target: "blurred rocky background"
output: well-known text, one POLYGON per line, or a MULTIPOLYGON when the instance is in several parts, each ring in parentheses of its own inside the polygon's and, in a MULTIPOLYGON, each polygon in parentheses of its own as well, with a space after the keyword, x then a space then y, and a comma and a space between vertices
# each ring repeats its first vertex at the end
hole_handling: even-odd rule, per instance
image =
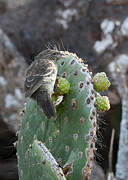
MULTIPOLYGON (((23 90, 24 75, 27 65, 33 61, 35 55, 48 47, 53 47, 55 44, 59 49, 74 52, 88 63, 90 71, 94 74, 102 71, 106 72, 110 79, 111 83, 111 88, 104 93, 109 96, 111 104, 111 109, 109 112, 99 116, 100 129, 98 134, 99 138, 97 145, 98 150, 95 156, 96 164, 95 162, 91 179, 95 179, 100 180, 107 179, 107 173, 111 171, 115 172, 119 139, 121 115, 122 113, 121 102, 121 98, 109 67, 112 62, 123 60, 124 64, 128 61, 128 0, 64 0, 0 0, 0 180, 18 180, 17 169, 16 151, 13 145, 17 138, 15 133, 18 131, 22 114, 22 110, 25 102, 23 90), (112 131, 113 127, 115 130, 115 135, 113 148, 112 163, 110 169, 109 150, 112 131)), ((127 80, 127 71, 125 74, 127 80)))

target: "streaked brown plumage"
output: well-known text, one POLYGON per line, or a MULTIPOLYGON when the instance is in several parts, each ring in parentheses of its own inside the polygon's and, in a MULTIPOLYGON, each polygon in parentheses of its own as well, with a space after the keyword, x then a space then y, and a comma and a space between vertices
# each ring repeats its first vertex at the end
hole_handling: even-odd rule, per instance
POLYGON ((54 85, 56 80, 57 74, 57 68, 54 58, 52 61, 50 54, 48 56, 47 52, 42 52, 37 56, 36 56, 34 61, 32 63, 28 68, 26 72, 26 77, 24 85, 25 97, 31 97, 37 101, 37 102, 42 108, 47 118, 50 118, 56 114, 56 111, 51 99, 51 95, 53 94, 54 85))

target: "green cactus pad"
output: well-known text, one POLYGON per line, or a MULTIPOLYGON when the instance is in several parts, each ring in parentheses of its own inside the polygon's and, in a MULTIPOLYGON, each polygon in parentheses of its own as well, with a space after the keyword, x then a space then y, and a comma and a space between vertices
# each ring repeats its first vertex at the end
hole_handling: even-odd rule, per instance
POLYGON ((104 112, 109 110, 110 109, 110 105, 109 98, 106 96, 97 95, 96 100, 96 106, 97 110, 104 112))
POLYGON ((93 78, 93 84, 94 88, 97 92, 101 92, 108 89, 111 84, 110 81, 109 82, 107 75, 106 77, 106 73, 102 72, 101 73, 97 73, 93 78))
POLYGON ((58 78, 57 87, 57 93, 61 95, 66 94, 68 93, 70 89, 70 85, 69 81, 65 78, 60 77, 58 78))
MULTIPOLYGON (((34 140, 32 145, 30 145, 28 150, 25 155, 25 159, 27 168, 26 171, 28 171, 28 174, 31 173, 32 175, 32 179, 39 180, 45 179, 46 180, 66 180, 66 179, 61 168, 60 168, 58 163, 55 160, 51 154, 45 146, 44 144, 39 141, 35 140, 34 140), (39 170, 38 168, 39 166, 39 170)), ((26 177, 24 178, 23 171, 24 170, 20 169, 21 172, 19 173, 20 175, 20 179, 25 179, 29 179, 30 176, 28 175, 28 177, 26 172, 26 177)))
MULTIPOLYGON (((27 160, 25 155, 29 152, 30 147, 34 142, 35 137, 40 141, 45 144, 48 149, 59 165, 62 167, 67 180, 81 180, 89 177, 91 172, 93 158, 95 150, 96 135, 97 123, 96 119, 95 96, 95 92, 91 80, 91 76, 87 67, 76 55, 68 52, 60 52, 61 58, 56 61, 58 68, 58 76, 61 77, 66 78, 70 85, 70 91, 64 95, 63 100, 56 108, 57 113, 55 118, 47 119, 42 110, 37 104, 36 102, 30 99, 27 103, 26 107, 26 111, 24 116, 22 120, 22 124, 20 132, 18 138, 18 150, 17 148, 18 158, 19 174, 20 180, 35 180, 36 174, 33 174, 32 171, 29 172, 28 166, 32 157, 31 155, 27 160)), ((45 180, 44 174, 43 174, 41 161, 40 159, 40 163, 35 161, 36 166, 40 176, 42 172, 42 180, 45 180)), ((36 178, 36 180, 40 180, 41 179, 36 178)))

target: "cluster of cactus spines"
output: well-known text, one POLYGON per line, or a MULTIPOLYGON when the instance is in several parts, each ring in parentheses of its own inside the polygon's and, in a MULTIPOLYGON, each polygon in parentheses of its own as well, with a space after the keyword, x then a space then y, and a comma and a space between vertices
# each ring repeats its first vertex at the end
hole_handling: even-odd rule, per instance
MULTIPOLYGON (((83 60, 77 57, 75 54, 67 52, 60 51, 56 63, 58 67, 58 77, 63 79, 68 85, 69 90, 65 94, 61 91, 60 95, 63 94, 63 99, 56 108, 56 117, 49 119, 45 116, 41 108, 37 104, 36 102, 30 99, 27 103, 25 115, 23 116, 21 129, 19 134, 18 141, 18 149, 17 147, 18 158, 19 174, 20 180, 24 180, 35 179, 40 180, 41 178, 32 178, 36 176, 35 172, 29 171, 27 164, 31 168, 32 166, 31 162, 33 162, 34 167, 39 169, 35 171, 41 175, 42 173, 42 179, 46 179, 47 174, 44 175, 42 171, 42 161, 36 158, 35 153, 33 148, 31 150, 33 157, 30 153, 30 149, 33 145, 35 138, 42 142, 48 149, 57 162, 63 169, 66 179, 75 180, 89 179, 91 172, 92 166, 92 162, 94 157, 94 153, 96 150, 95 143, 97 139, 96 133, 98 126, 96 117, 97 115, 95 103, 96 99, 96 93, 93 87, 91 75, 86 64, 84 64, 83 60), (28 158, 25 157, 30 154, 28 158)), ((54 96, 57 96, 58 91, 55 91, 54 96)), ((63 90, 63 80, 62 85, 60 89, 63 90)), ((57 98, 53 98, 55 102, 57 98)))

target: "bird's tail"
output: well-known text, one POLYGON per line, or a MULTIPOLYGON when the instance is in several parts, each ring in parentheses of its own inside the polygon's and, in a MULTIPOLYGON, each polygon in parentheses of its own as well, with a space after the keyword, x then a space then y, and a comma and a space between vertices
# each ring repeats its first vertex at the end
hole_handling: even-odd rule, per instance
POLYGON ((56 110, 53 104, 49 94, 45 91, 43 92, 39 92, 36 98, 37 102, 42 108, 44 112, 44 113, 47 117, 49 119, 54 116, 56 115, 56 110))

